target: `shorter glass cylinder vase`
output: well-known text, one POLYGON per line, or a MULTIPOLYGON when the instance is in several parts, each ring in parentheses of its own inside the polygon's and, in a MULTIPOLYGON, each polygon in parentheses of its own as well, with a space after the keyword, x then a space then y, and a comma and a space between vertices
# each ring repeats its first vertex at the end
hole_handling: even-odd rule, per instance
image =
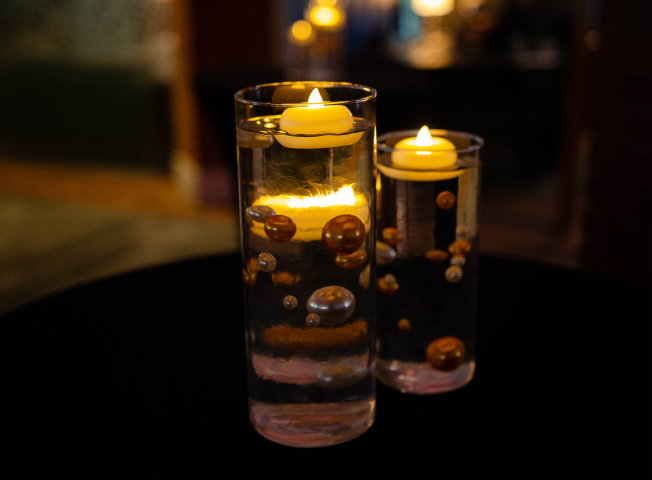
POLYGON ((375 283, 375 197, 374 154, 376 92, 372 88, 342 83, 287 82, 246 88, 235 95, 242 256, 250 418, 255 429, 267 439, 290 446, 313 447, 342 443, 365 432, 373 423, 375 412, 375 289, 369 287, 375 283))
POLYGON ((387 133, 378 138, 377 166, 379 171, 377 254, 378 282, 377 320, 379 340, 377 371, 379 381, 403 392, 422 394, 440 393, 461 387, 472 379, 475 367, 476 284, 478 267, 478 238, 477 211, 480 171, 480 151, 484 141, 477 136, 461 132, 422 129, 422 131, 400 131, 387 133))

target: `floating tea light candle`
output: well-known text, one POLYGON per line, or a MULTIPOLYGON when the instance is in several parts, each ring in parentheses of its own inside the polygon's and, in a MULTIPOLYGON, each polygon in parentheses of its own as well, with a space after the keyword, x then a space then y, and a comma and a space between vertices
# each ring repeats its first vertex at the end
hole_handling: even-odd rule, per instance
POLYGON ((416 137, 409 137, 399 141, 393 148, 394 150, 391 154, 391 167, 378 162, 377 166, 384 175, 394 179, 413 181, 429 181, 450 179, 460 176, 464 171, 456 169, 457 154, 455 145, 447 139, 439 137, 432 137, 427 126, 423 126, 416 137))
MULTIPOLYGON (((323 227, 332 219, 340 215, 353 215, 359 218, 364 225, 367 232, 370 228, 369 202, 364 194, 354 192, 352 185, 346 185, 336 191, 331 190, 326 194, 321 194, 313 196, 298 196, 286 194, 274 196, 265 195, 255 200, 254 206, 262 205, 270 207, 279 215, 290 218, 296 226, 296 232, 292 237, 292 241, 306 241, 321 240, 323 227)), ((253 233, 262 237, 268 236, 265 232, 264 226, 255 221, 251 227, 253 233)))
POLYGON ((349 109, 343 105, 324 105, 322 98, 316 87, 312 92, 305 107, 291 107, 283 111, 279 123, 280 129, 285 131, 289 135, 275 135, 275 139, 286 148, 303 149, 331 148, 353 144, 361 138, 363 132, 344 134, 353 128, 353 117, 349 109))

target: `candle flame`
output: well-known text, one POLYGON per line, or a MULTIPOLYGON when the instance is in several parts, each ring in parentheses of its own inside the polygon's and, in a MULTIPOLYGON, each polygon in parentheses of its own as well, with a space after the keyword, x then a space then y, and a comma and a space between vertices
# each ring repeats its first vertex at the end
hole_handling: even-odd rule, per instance
POLYGON ((433 142, 432 137, 427 126, 424 125, 420 130, 416 138, 416 146, 432 146, 433 142))
POLYGON ((323 105, 323 100, 317 88, 314 88, 310 95, 307 103, 312 104, 317 104, 315 105, 309 105, 308 109, 309 108, 321 108, 323 105))

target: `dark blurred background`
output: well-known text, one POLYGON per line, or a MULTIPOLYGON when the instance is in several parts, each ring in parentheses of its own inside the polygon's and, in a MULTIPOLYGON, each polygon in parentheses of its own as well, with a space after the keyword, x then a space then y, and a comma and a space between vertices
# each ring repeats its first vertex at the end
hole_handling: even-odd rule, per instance
POLYGON ((583 270, 637 284, 651 285, 652 133, 652 1, 638 0, 241 0, 232 3, 206 0, 5 0, 0 3, 0 313, 52 292, 93 279, 165 262, 238 250, 237 189, 233 94, 243 87, 284 80, 332 80, 365 84, 378 89, 378 133, 427 126, 472 132, 485 138, 480 216, 482 253, 583 270))

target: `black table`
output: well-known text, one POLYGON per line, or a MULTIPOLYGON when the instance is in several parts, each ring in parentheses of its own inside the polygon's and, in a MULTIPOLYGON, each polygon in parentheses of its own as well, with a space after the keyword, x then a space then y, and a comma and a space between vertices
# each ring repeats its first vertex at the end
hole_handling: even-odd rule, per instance
POLYGON ((238 254, 187 261, 132 273, 83 286, 42 300, 1 317, 3 366, 2 476, 12 478, 334 478, 650 478, 651 420, 650 290, 578 272, 494 258, 481 258, 476 377, 469 385, 457 391, 431 396, 408 396, 379 385, 376 423, 363 436, 341 445, 317 449, 296 449, 275 444, 259 436, 248 423, 240 260, 238 254))

